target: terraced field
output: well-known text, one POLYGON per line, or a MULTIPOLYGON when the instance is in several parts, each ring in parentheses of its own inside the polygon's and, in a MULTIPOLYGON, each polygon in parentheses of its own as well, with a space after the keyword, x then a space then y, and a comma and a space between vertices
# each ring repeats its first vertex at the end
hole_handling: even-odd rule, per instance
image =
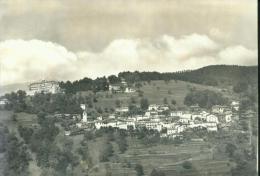
POLYGON ((135 176, 136 172, 134 169, 135 164, 141 164, 143 167, 145 175, 149 176, 151 172, 154 168, 161 170, 168 176, 176 175, 177 176, 226 176, 230 175, 230 171, 231 165, 228 161, 222 160, 213 160, 212 147, 206 142, 192 142, 186 143, 176 146, 172 144, 168 145, 159 144, 154 146, 146 146, 142 144, 136 139, 128 138, 128 150, 124 154, 120 154, 117 148, 115 143, 114 148, 114 156, 110 158, 110 162, 104 163, 100 163, 98 159, 99 154, 97 153, 102 146, 102 137, 97 139, 89 144, 90 153, 93 160, 94 166, 90 175, 99 176, 109 174, 117 176, 125 175, 128 176, 135 176), (189 161, 193 164, 191 169, 184 169, 182 165, 184 161, 189 161))

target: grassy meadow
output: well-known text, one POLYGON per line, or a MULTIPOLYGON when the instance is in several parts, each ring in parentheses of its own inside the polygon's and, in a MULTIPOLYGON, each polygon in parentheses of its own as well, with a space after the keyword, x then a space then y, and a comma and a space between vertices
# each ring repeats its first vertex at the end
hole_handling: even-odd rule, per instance
MULTIPOLYGON (((222 92, 224 96, 231 98, 235 97, 229 92, 232 92, 228 90, 224 93, 221 88, 209 86, 197 84, 180 81, 172 81, 168 82, 162 81, 151 81, 150 84, 146 82, 142 82, 142 87, 138 88, 144 93, 141 97, 138 92, 130 93, 120 93, 112 94, 108 91, 104 92, 99 92, 96 94, 97 102, 94 102, 93 105, 94 107, 109 108, 116 108, 116 100, 119 100, 121 102, 121 106, 128 106, 133 98, 138 106, 141 98, 147 98, 150 105, 151 104, 164 104, 164 99, 167 99, 169 105, 171 105, 171 101, 174 100, 176 101, 178 107, 183 107, 184 98, 190 90, 190 88, 194 88, 198 90, 206 90, 206 89, 218 92, 222 92)), ((94 94, 90 92, 81 92, 77 95, 83 96, 82 97, 94 94)))

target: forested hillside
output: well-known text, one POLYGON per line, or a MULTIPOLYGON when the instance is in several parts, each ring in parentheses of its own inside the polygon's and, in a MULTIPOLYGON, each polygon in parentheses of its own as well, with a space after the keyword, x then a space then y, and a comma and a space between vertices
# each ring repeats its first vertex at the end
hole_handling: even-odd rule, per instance
POLYGON ((174 74, 175 79, 197 83, 202 84, 213 85, 217 86, 217 85, 221 86, 222 84, 229 85, 233 85, 237 83, 238 82, 246 82, 249 84, 255 84, 257 83, 258 73, 258 66, 239 66, 217 65, 213 65, 211 66, 203 67, 203 68, 196 70, 180 72, 174 74))
POLYGON ((258 78, 258 66, 247 66, 225 65, 213 65, 194 70, 187 70, 175 72, 168 73, 150 72, 141 72, 137 71, 133 72, 119 72, 118 76, 112 75, 107 77, 98 78, 94 80, 89 78, 85 78, 72 82, 69 81, 60 83, 61 88, 65 89, 65 92, 70 93, 75 93, 79 91, 84 91, 91 90, 95 92, 108 90, 108 82, 113 83, 120 82, 120 78, 124 78, 129 85, 142 81, 162 80, 166 81, 173 80, 180 80, 200 84, 223 87, 236 85, 239 82, 243 82, 247 84, 256 85, 258 78))
POLYGON ((187 70, 170 73, 147 72, 122 72, 117 76, 125 78, 129 82, 143 81, 156 80, 179 80, 202 84, 215 86, 223 84, 229 85, 233 85, 240 81, 244 81, 250 84, 257 83, 257 78, 258 66, 246 66, 226 65, 211 65, 213 66, 208 66, 195 70, 187 70))

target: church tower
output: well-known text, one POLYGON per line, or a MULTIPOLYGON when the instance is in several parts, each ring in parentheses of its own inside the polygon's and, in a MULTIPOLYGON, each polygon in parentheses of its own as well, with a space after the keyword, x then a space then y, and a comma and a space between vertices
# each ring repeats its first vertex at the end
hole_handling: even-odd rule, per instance
POLYGON ((83 123, 87 123, 87 114, 86 105, 85 104, 81 104, 80 106, 83 111, 82 116, 82 121, 83 123))

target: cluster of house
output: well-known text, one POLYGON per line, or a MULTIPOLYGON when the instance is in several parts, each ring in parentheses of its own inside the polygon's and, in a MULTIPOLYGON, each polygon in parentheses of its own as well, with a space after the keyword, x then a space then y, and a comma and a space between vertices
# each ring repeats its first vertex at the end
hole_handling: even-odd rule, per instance
POLYGON ((77 123, 74 123, 73 123, 69 125, 69 130, 67 127, 65 130, 65 134, 66 136, 71 135, 72 131, 73 131, 72 129, 76 127, 78 129, 88 128, 89 127, 89 123, 88 118, 86 106, 85 104, 81 104, 80 106, 82 110, 82 114, 54 114, 53 116, 57 118, 66 119, 70 119, 74 120, 72 121, 77 123))
POLYGON ((121 79, 121 82, 116 84, 109 84, 109 91, 113 93, 131 93, 136 92, 136 90, 128 86, 125 80, 123 79, 121 79))
POLYGON ((153 104, 149 106, 147 112, 143 115, 125 116, 121 115, 129 111, 128 107, 117 108, 115 114, 110 114, 108 118, 98 117, 96 120, 90 121, 87 120, 87 114, 86 110, 85 105, 80 105, 83 110, 82 121, 75 125, 79 128, 87 127, 87 124, 97 129, 110 127, 128 130, 129 129, 134 129, 142 127, 146 127, 148 129, 156 130, 161 133, 161 137, 168 137, 173 138, 181 135, 181 132, 183 132, 187 129, 194 128, 204 128, 210 132, 216 132, 221 125, 227 126, 233 121, 238 119, 237 112, 239 108, 239 102, 233 101, 230 106, 224 106, 216 105, 212 107, 211 111, 203 110, 197 106, 190 107, 190 111, 170 111, 168 105, 159 105, 153 104), (169 111, 168 115, 165 115, 165 111, 169 111))
POLYGON ((4 108, 5 106, 5 105, 9 103, 8 99, 4 98, 5 97, 0 97, 0 108, 4 108))

